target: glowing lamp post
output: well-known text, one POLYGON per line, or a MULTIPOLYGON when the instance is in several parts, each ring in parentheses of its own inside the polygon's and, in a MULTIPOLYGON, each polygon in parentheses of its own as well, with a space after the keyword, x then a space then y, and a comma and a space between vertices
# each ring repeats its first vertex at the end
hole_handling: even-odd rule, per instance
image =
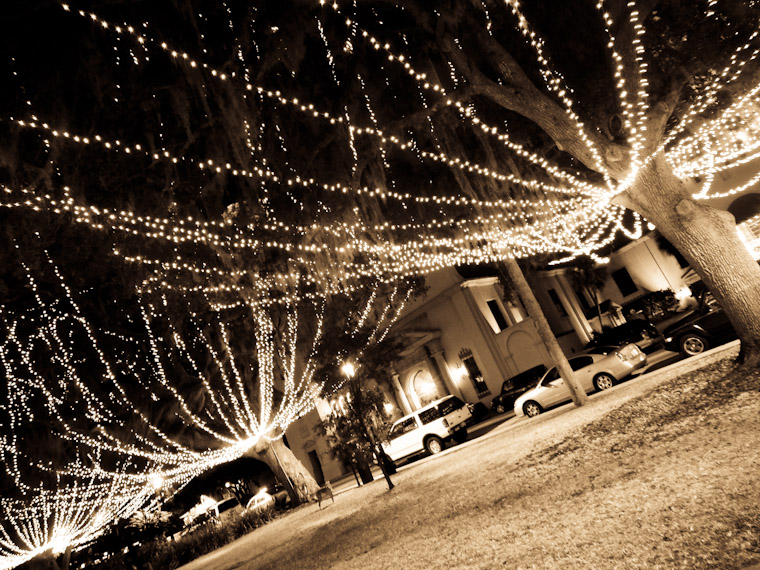
POLYGON ((350 362, 345 362, 341 367, 341 371, 342 371, 344 375, 346 375, 349 379, 354 377, 356 370, 354 365, 350 362))
POLYGON ((153 472, 149 477, 149 482, 154 491, 157 493, 160 491, 163 486, 164 482, 164 478, 162 474, 158 472, 153 472))

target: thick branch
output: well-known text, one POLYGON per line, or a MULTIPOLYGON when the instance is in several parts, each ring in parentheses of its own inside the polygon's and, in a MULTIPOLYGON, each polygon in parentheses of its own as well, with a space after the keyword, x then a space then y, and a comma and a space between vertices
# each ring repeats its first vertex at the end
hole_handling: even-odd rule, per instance
MULTIPOLYGON (((478 36, 482 53, 498 70, 504 81, 502 85, 493 81, 472 64, 472 58, 468 58, 458 46, 449 38, 442 39, 444 49, 455 63, 458 69, 466 78, 475 92, 487 97, 503 108, 516 112, 532 121, 551 137, 560 149, 571 154, 591 170, 598 171, 602 168, 597 164, 592 150, 585 144, 580 135, 577 126, 562 106, 536 87, 511 55, 493 38, 484 33, 478 36)), ((626 174, 628 165, 628 150, 625 146, 608 141, 598 133, 587 129, 587 137, 598 150, 604 163, 602 167, 607 169, 613 177, 620 178, 626 174)))

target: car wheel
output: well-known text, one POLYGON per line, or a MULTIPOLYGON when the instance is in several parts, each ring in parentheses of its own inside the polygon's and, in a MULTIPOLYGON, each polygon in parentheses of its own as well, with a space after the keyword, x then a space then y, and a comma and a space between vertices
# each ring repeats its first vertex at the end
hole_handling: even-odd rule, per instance
POLYGON ((699 354, 705 351, 709 348, 709 344, 705 338, 696 334, 690 333, 681 338, 680 343, 681 353, 687 356, 691 356, 699 354))
POLYGON ((615 379, 610 374, 604 373, 600 373, 595 376, 593 381, 595 388, 599 391, 605 390, 610 388, 614 385, 615 379))
POLYGON ((462 443, 467 440, 468 433, 466 429, 461 429, 456 432, 452 435, 452 439, 456 442, 461 444, 462 443))
POLYGON ((443 450, 444 446, 443 442, 438 436, 432 436, 425 441, 425 447, 428 453, 432 455, 439 453, 443 450))
POLYGON ((495 411, 500 414, 502 414, 506 412, 506 408, 503 403, 500 403, 495 406, 495 411))
POLYGON ((523 410, 526 416, 530 417, 534 417, 538 415, 543 411, 541 407, 537 402, 533 401, 527 401, 523 406, 523 410))

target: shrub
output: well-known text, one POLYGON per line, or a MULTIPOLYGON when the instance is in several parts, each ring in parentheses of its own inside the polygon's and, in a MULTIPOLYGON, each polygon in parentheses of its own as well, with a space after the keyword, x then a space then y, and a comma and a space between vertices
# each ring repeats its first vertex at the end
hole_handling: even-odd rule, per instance
POLYGON ((276 516, 274 508, 258 512, 245 511, 241 514, 219 522, 212 520, 198 527, 186 535, 174 540, 161 537, 144 544, 131 553, 119 552, 95 567, 101 570, 129 570, 133 568, 142 569, 147 568, 171 570, 187 563, 205 554, 223 546, 265 524, 276 516))

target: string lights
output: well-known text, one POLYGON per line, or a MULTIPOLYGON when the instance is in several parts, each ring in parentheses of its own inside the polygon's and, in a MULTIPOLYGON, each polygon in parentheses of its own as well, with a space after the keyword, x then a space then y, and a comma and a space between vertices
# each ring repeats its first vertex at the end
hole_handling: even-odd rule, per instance
MULTIPOLYGON (((528 20, 519 0, 504 0, 504 12, 530 48, 545 88, 557 101, 600 176, 589 176, 557 164, 521 143, 468 95, 459 68, 447 59, 450 81, 415 63, 407 37, 385 39, 357 14, 345 15, 336 3, 316 20, 331 85, 347 90, 355 82, 363 100, 356 109, 253 82, 239 41, 235 46, 244 71, 218 66, 147 33, 147 25, 118 24, 63 3, 63 10, 87 19, 107 36, 136 42, 147 58, 165 57, 174 70, 229 92, 231 98, 277 109, 271 116, 248 114, 230 138, 240 137, 242 152, 229 156, 209 145, 201 152, 154 131, 137 138, 69 128, 36 113, 8 119, 15 129, 40 136, 52 163, 57 159, 51 148, 95 149, 109 160, 177 167, 167 177, 171 186, 192 193, 196 181, 243 186, 256 197, 257 218, 240 221, 209 211, 197 216, 98 205, 81 197, 90 189, 67 183, 67 165, 55 163, 62 186, 10 184, 1 187, 0 208, 31 215, 47 216, 81 226, 111 244, 113 257, 144 273, 138 289, 142 301, 139 314, 147 345, 139 361, 109 353, 100 340, 106 333, 85 317, 57 267, 49 265, 63 291, 57 304, 45 301, 28 266, 25 271, 36 302, 32 316, 2 315, 6 333, 0 356, 11 394, 7 407, 12 433, 2 443, 6 468, 25 499, 0 498, 0 568, 12 566, 39 553, 82 543, 101 531, 107 523, 154 499, 156 480, 175 488, 208 468, 241 456, 262 440, 271 439, 311 409, 324 387, 315 380, 315 352, 324 327, 326 297, 357 292, 367 278, 393 289, 383 300, 372 290, 356 318, 354 333, 378 317, 368 338, 382 342, 409 299, 397 287, 399 280, 449 267, 547 253, 566 261, 582 253, 603 262, 596 252, 621 233, 634 239, 642 235, 644 221, 611 201, 635 182, 639 172, 662 150, 679 178, 700 180, 699 200, 742 192, 760 182, 758 174, 718 194, 712 187, 715 177, 760 159, 760 85, 755 85, 704 121, 705 112, 718 106, 723 89, 740 81, 760 53, 757 30, 741 43, 652 150, 649 117, 651 110, 646 30, 636 1, 629 0, 617 21, 602 0, 596 4, 612 65, 615 99, 621 114, 627 172, 613 176, 593 128, 582 119, 573 89, 549 57, 545 41, 528 20), (56 435, 79 450, 76 460, 55 471, 56 482, 45 487, 26 484, 20 432, 33 414, 29 402, 38 399, 56 427, 56 435), (274 114, 347 147, 345 164, 319 179, 291 149, 298 143, 274 114), (414 127, 387 125, 370 87, 405 80, 419 95, 427 120, 414 127), (439 112, 455 117, 456 127, 482 137, 502 154, 491 158, 446 146, 434 119, 439 112), (234 330, 223 316, 246 311, 255 342, 255 375, 237 351, 234 330), (170 403, 171 417, 211 442, 197 450, 150 415, 146 402, 170 403), (199 409, 177 382, 169 363, 181 361, 206 403, 199 409), (429 188, 407 190, 402 184, 405 167, 431 173, 429 188), (282 266, 267 272, 229 260, 268 258, 284 259, 282 266), (211 323, 194 318, 189 305, 200 300, 217 315, 211 323), (342 77, 340 63, 365 56, 368 69, 342 77), (95 368, 100 389, 81 368, 83 345, 95 368), (359 169, 376 153, 379 170, 370 183, 359 169), (267 128, 286 164, 262 143, 267 128), (278 210, 271 202, 289 196, 293 211, 278 210), (340 49, 330 47, 334 27, 342 28, 340 49), (41 366, 40 351, 48 355, 57 376, 41 366), (187 319, 178 323, 168 317, 176 307, 187 319), (82 417, 70 417, 72 396, 82 417), (99 426, 97 431, 82 429, 83 420, 99 426), (177 178, 183 166, 192 182, 177 178), (350 202, 344 214, 333 202, 350 202)), ((486 28, 492 37, 494 12, 482 5, 486 28)), ((52 474, 53 467, 33 464, 38 472, 52 474)))

